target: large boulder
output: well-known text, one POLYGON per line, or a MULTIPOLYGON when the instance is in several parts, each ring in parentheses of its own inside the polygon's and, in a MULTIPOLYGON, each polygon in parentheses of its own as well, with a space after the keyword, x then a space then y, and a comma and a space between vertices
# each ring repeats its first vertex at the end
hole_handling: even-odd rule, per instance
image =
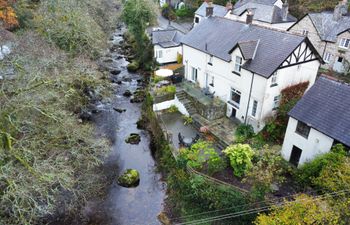
POLYGON ((139 64, 137 61, 133 61, 133 62, 128 64, 127 67, 128 71, 132 72, 136 72, 139 68, 140 65, 139 64))
POLYGON ((138 103, 143 102, 146 96, 146 95, 145 91, 141 89, 137 89, 133 94, 133 95, 130 101, 132 103, 138 103))
POLYGON ((135 133, 131 133, 129 137, 126 139, 125 138, 125 142, 129 144, 135 144, 133 145, 138 144, 140 144, 138 143, 142 140, 141 139, 140 135, 135 133))
POLYGON ((134 169, 126 169, 128 170, 124 171, 122 175, 118 177, 118 181, 117 179, 119 185, 125 187, 134 187, 138 186, 140 180, 140 176, 138 171, 134 169))

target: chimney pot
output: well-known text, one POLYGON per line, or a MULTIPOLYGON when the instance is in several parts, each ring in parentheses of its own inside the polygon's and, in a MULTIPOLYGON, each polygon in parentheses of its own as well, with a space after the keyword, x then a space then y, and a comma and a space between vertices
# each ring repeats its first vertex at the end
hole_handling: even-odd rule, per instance
POLYGON ((289 12, 289 5, 287 0, 285 0, 285 1, 282 6, 282 19, 283 21, 287 21, 289 12))
POLYGON ((254 15, 253 9, 252 11, 251 9, 249 10, 248 11, 246 19, 246 24, 252 24, 254 15))
POLYGON ((212 3, 213 2, 208 2, 208 6, 206 8, 206 17, 209 17, 213 15, 214 6, 213 8, 212 3))

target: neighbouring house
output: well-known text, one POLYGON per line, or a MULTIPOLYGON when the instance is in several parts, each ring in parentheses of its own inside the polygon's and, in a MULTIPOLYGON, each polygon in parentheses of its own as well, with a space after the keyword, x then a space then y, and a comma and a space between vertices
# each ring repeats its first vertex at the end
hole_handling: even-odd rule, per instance
POLYGON ((214 4, 211 2, 204 1, 202 4, 195 12, 194 20, 193 22, 195 27, 203 18, 207 18, 208 16, 212 16, 223 17, 227 14, 228 10, 226 7, 220 5, 214 4))
POLYGON ((349 71, 350 51, 349 49, 350 45, 350 16, 348 13, 348 2, 346 0, 340 2, 335 8, 333 12, 328 11, 317 13, 310 13, 301 18, 296 24, 289 29, 289 31, 307 36, 324 59, 325 63, 322 67, 326 69, 331 69, 341 73, 349 71))
POLYGON ((152 32, 152 42, 154 46, 154 56, 157 62, 161 64, 163 64, 177 62, 177 58, 178 54, 182 54, 181 39, 183 38, 184 34, 179 31, 175 29, 169 29, 165 30, 157 30, 152 32))
POLYGON ((292 85, 307 81, 313 86, 322 59, 307 37, 284 32, 250 24, 235 21, 225 18, 210 16, 197 25, 182 39, 183 49, 183 63, 185 67, 185 79, 195 84, 200 88, 208 90, 217 98, 221 99, 227 106, 226 116, 247 124, 251 124, 256 132, 261 130, 265 124, 266 118, 273 116, 279 105, 281 90, 292 85))
POLYGON ((342 83, 322 75, 289 113, 289 120, 282 149, 282 156, 296 166, 300 165, 311 160, 316 156, 330 151, 331 147, 335 144, 340 143, 348 147, 350 146, 350 84, 342 83))
POLYGON ((287 0, 284 3, 280 0, 239 0, 225 17, 234 20, 242 21, 246 21, 247 16, 251 17, 253 24, 281 30, 286 30, 296 23, 297 19, 293 16, 289 14, 289 5, 287 0))

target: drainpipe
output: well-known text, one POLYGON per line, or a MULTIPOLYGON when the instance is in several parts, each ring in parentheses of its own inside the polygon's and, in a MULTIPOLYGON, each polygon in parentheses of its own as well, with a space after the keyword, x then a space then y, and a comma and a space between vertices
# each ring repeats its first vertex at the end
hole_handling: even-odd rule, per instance
POLYGON ((251 96, 253 84, 254 82, 255 73, 253 73, 251 83, 249 95, 247 107, 245 117, 244 124, 247 124, 247 118, 250 102, 251 96))

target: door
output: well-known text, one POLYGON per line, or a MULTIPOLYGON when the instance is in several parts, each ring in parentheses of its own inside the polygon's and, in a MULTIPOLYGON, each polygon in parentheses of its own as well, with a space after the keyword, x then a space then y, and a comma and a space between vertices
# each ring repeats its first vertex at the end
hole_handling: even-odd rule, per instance
POLYGON ((337 56, 335 63, 334 61, 333 70, 340 73, 343 73, 345 69, 344 68, 344 58, 339 56, 338 58, 337 56))
POLYGON ((297 167, 299 163, 300 158, 302 153, 302 150, 299 148, 295 146, 293 146, 289 162, 295 166, 297 167))
POLYGON ((192 66, 191 80, 192 82, 196 82, 197 80, 197 69, 193 67, 192 66))
POLYGON ((236 118, 236 109, 234 108, 232 108, 231 114, 231 118, 236 118))
POLYGON ((206 79, 205 77, 206 80, 206 84, 205 86, 208 90, 209 86, 209 75, 210 74, 206 73, 206 79))

